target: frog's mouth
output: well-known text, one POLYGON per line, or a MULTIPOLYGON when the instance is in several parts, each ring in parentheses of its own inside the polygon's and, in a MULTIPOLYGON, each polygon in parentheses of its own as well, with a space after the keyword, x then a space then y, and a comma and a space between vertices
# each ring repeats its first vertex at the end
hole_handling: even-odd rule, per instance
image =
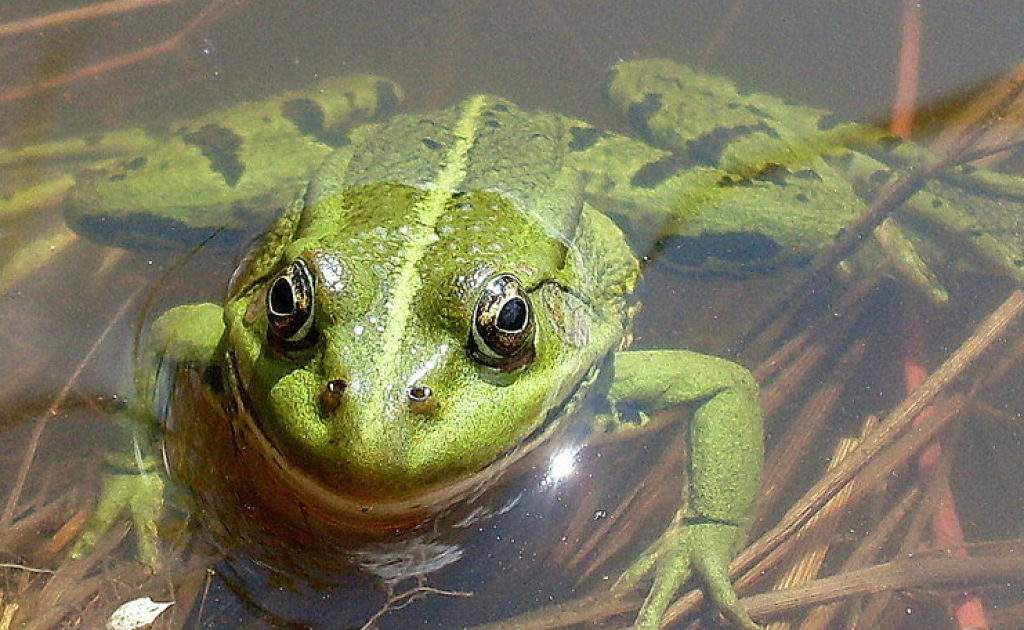
POLYGON ((407 531, 445 512, 457 503, 480 496, 515 463, 536 446, 546 441, 557 422, 544 421, 544 431, 536 432, 480 470, 469 472, 460 477, 424 487, 411 495, 376 497, 358 496, 333 486, 326 480, 293 461, 288 456, 261 427, 253 412, 246 389, 240 385, 234 362, 230 362, 233 366, 232 374, 235 405, 231 427, 240 463, 257 489, 258 501, 275 515, 306 526, 366 535, 407 531))
POLYGON ((551 438, 567 425, 559 421, 577 410, 589 393, 603 388, 595 383, 604 375, 611 375, 608 359, 596 363, 563 394, 559 403, 550 408, 533 431, 480 469, 468 471, 460 476, 426 484, 412 493, 374 496, 353 492, 343 484, 339 486, 296 461, 263 428, 238 371, 237 362, 229 359, 231 384, 235 405, 231 427, 238 452, 250 478, 258 488, 259 500, 280 516, 305 523, 312 521, 347 532, 371 534, 387 532, 406 531, 450 510, 457 504, 480 496, 506 474, 510 468, 540 446, 558 441, 551 438))

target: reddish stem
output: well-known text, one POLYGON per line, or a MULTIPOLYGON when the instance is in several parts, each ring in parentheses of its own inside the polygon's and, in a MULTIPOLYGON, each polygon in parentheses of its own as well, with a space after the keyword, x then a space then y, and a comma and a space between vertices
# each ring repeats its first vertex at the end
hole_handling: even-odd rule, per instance
POLYGON ((44 91, 60 87, 134 64, 178 49, 189 35, 207 21, 217 11, 222 10, 225 0, 214 0, 179 31, 164 41, 127 54, 108 59, 95 63, 72 72, 41 80, 32 85, 12 89, 0 94, 0 105, 20 100, 44 91))
POLYGON ((920 3, 916 0, 903 0, 902 34, 899 57, 898 78, 893 114, 890 128, 892 132, 903 138, 909 138, 912 133, 920 67, 921 45, 923 30, 923 16, 920 3))
MULTIPOLYGON (((903 0, 903 26, 899 64, 899 75, 891 127, 892 132, 907 139, 912 133, 919 74, 923 25, 923 15, 920 0, 903 0)), ((918 458, 918 472, 922 479, 933 488, 936 505, 932 521, 932 533, 936 546, 953 556, 966 557, 963 533, 953 495, 948 480, 941 441, 936 440, 922 451, 918 458)), ((909 393, 926 381, 926 332, 922 324, 919 305, 912 303, 906 307, 902 317, 905 333, 903 345, 905 386, 909 393)), ((984 608, 979 597, 968 593, 962 593, 950 598, 959 629, 989 629, 984 608)), ((921 412, 914 421, 914 426, 920 426, 929 421, 934 408, 928 407, 921 412)))
MULTIPOLYGON (((937 439, 924 449, 918 457, 918 472, 925 483, 931 486, 935 502, 935 511, 932 518, 932 533, 935 545, 950 555, 956 557, 967 557, 964 537, 955 501, 946 473, 945 458, 941 444, 937 439)), ((917 307, 909 306, 903 316, 905 331, 903 347, 904 351, 904 377, 907 390, 912 391, 927 379, 927 373, 924 367, 926 338, 917 307)), ((951 602, 959 629, 985 629, 990 628, 980 597, 969 593, 962 593, 952 597, 951 602)), ((928 422, 934 408, 928 407, 918 415, 913 426, 920 426, 928 422)))

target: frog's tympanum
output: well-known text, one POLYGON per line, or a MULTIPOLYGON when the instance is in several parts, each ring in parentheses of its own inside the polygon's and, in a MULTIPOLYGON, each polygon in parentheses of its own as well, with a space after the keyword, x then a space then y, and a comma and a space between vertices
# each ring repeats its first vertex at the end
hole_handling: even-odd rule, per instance
MULTIPOLYGON (((653 579, 635 625, 653 629, 682 583, 694 575, 723 613, 739 626, 754 627, 731 587, 727 566, 744 539, 761 478, 763 439, 757 386, 749 371, 729 361, 678 349, 629 350, 632 294, 639 275, 636 246, 675 237, 687 245, 682 263, 720 272, 804 263, 862 214, 873 188, 890 180, 892 162, 914 151, 868 126, 830 124, 821 112, 761 95, 740 95, 730 82, 660 60, 621 63, 612 70, 607 92, 641 139, 610 133, 561 114, 527 111, 502 98, 479 94, 440 111, 392 116, 353 129, 341 143, 328 132, 329 107, 311 99, 279 99, 282 124, 258 113, 259 133, 247 135, 210 116, 177 129, 164 147, 83 179, 67 201, 68 221, 78 229, 128 244, 187 239, 279 208, 335 143, 339 144, 237 272, 225 303, 179 306, 157 320, 138 380, 143 399, 152 398, 161 364, 201 362, 227 408, 234 410, 234 430, 258 450, 269 488, 296 496, 307 517, 363 532, 421 522, 487 483, 555 430, 585 390, 608 400, 595 434, 615 436, 618 410, 628 405, 644 411, 631 430, 656 425, 659 410, 691 405, 687 483, 677 516, 614 587, 625 592, 653 579), (199 174, 171 175, 179 163, 199 174)), ((961 264, 988 266, 1020 279, 1020 251, 993 228, 980 225, 976 207, 948 202, 942 191, 978 182, 976 196, 992 194, 981 171, 962 170, 916 195, 899 217, 887 221, 855 268, 885 268, 942 301, 944 272, 961 264), (961 239, 972 260, 951 259, 944 253, 950 237, 961 239)), ((129 502, 146 539, 160 505, 161 483, 144 474, 146 481, 105 494, 89 538, 129 502)), ((392 83, 365 78, 343 103, 396 101, 392 83)))

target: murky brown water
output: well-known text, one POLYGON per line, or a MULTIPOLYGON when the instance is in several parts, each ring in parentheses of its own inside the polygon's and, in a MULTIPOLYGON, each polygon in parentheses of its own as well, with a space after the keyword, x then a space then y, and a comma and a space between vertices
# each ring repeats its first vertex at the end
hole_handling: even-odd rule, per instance
MULTIPOLYGON (((845 118, 886 120, 894 97, 901 21, 899 3, 707 2, 346 2, 178 2, 0 37, 0 149, 123 126, 166 122, 347 72, 375 72, 404 85, 410 110, 442 106, 475 91, 499 92, 526 106, 572 113, 621 130, 600 96, 606 68, 617 59, 663 56, 733 77, 746 88, 837 111, 845 118), (180 45, 110 72, 95 74, 87 69, 159 43, 188 25, 180 45), (84 76, 59 87, 7 102, 20 89, 85 69, 84 76)), ((170 251, 145 256, 94 246, 60 232, 60 213, 47 204, 0 218, 0 248, 11 260, 0 285, 0 427, 6 447, 0 456, 0 573, 0 627, 98 627, 116 604, 143 595, 179 603, 159 620, 160 627, 247 628, 284 627, 289 622, 328 628, 359 627, 386 603, 389 594, 357 576, 303 567, 271 576, 259 566, 264 547, 223 563, 181 506, 168 515, 166 565, 153 577, 132 561, 132 538, 86 561, 67 562, 67 549, 97 490, 116 408, 130 393, 130 367, 140 322, 170 305, 220 296, 239 252, 188 257, 170 251), (48 239, 33 251, 21 248, 37 239, 48 239)), ((422 583, 401 583, 390 596, 426 586, 417 602, 394 598, 380 628, 460 628, 516 615, 604 590, 626 559, 655 533, 643 524, 665 517, 670 493, 649 491, 678 480, 672 465, 656 463, 672 431, 649 440, 582 451, 570 482, 546 487, 543 459, 502 488, 496 505, 515 507, 444 542, 463 557, 422 583)), ((964 532, 968 542, 1003 541, 971 552, 992 568, 961 582, 958 565, 940 582, 898 581, 894 600, 850 598, 830 628, 861 615, 861 627, 951 627, 946 596, 970 585, 979 589, 996 627, 1022 627, 1020 570, 996 564, 1018 559, 1024 511, 1020 363, 985 360, 948 395, 978 391, 943 437, 964 532)), ((826 354, 808 373, 765 377, 766 397, 792 388, 768 416, 773 453, 811 430, 792 428, 810 394, 839 391, 819 437, 800 457, 804 463, 766 509, 755 534, 769 529, 823 471, 838 438, 858 433, 865 416, 888 413, 902 398, 901 349, 908 312, 897 306, 899 289, 886 285, 850 306, 838 306, 847 288, 818 291, 786 332, 820 326, 810 345, 826 354)), ((644 347, 689 347, 730 356, 760 311, 799 281, 800 271, 747 279, 681 278, 669 268, 654 267, 644 288, 645 308, 635 332, 644 347)), ((940 112, 1024 60, 1024 9, 1013 3, 945 3, 925 7, 919 102, 940 112)), ((907 557, 941 557, 928 533, 928 488, 910 465, 898 464, 892 474, 867 486, 868 498, 839 511, 822 575, 841 574, 853 550, 888 517, 894 530, 859 567, 907 557), (909 516, 898 521, 891 506, 905 500, 909 516)), ((955 293, 955 308, 920 310, 909 318, 925 324, 930 368, 937 367, 1011 290, 1006 281, 967 276, 955 293)), ((78 162, 61 157, 13 170, 0 165, 0 195, 68 173, 78 162)), ((74 5, 25 1, 0 6, 0 26, 74 5)), ((773 338, 748 348, 741 361, 755 368, 779 342, 773 338)), ((775 568, 741 594, 766 593, 783 569, 775 568)), ((610 617, 590 601, 599 627, 619 627, 624 617, 610 617)), ((1019 326, 997 347, 1019 357, 1019 326)), ((813 628, 800 602, 783 617, 813 628)), ((802 541, 780 561, 782 566, 813 545, 802 541)), ((520 627, 563 627, 532 620, 520 627)), ((421 555, 444 556, 434 547, 421 555)))

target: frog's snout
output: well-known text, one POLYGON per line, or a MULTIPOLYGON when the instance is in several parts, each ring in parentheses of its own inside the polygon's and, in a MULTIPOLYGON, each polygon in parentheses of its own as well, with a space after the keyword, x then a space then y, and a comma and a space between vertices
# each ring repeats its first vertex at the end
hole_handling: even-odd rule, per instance
MULTIPOLYGON (((426 385, 416 384, 408 388, 406 394, 409 404, 409 410, 415 415, 430 415, 437 407, 437 398, 433 389, 426 385)), ((344 379, 332 379, 327 382, 319 397, 320 416, 325 418, 334 414, 341 404, 348 385, 344 379)))

